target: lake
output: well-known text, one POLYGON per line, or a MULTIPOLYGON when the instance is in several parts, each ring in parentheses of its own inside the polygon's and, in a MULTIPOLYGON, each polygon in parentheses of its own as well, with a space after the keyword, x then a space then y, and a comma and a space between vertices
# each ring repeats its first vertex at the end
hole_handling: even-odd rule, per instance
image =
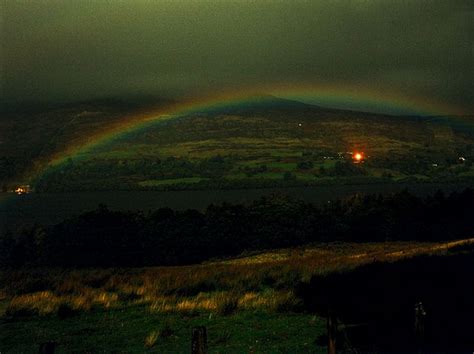
POLYGON ((355 193, 366 194, 380 193, 384 194, 406 189, 419 196, 424 196, 432 193, 439 189, 446 192, 459 191, 470 186, 466 184, 369 184, 367 185, 342 185, 261 189, 196 191, 121 191, 99 192, 53 193, 17 195, 12 193, 0 193, 0 230, 13 229, 24 226, 29 226, 35 223, 46 225, 57 223, 66 218, 97 208, 100 203, 107 205, 111 210, 138 210, 147 211, 165 207, 181 210, 189 208, 203 210, 209 205, 223 202, 238 203, 248 202, 273 193, 282 193, 317 204, 326 203, 331 200, 348 196, 355 193))

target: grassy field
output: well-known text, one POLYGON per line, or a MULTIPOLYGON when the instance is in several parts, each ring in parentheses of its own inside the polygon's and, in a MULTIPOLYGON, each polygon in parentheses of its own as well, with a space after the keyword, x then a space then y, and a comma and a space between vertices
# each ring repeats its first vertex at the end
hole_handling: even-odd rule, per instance
POLYGON ((196 183, 206 179, 198 177, 189 177, 187 178, 170 179, 160 180, 148 180, 140 182, 139 183, 140 186, 145 186, 143 187, 152 186, 167 185, 171 185, 179 183, 196 183))
POLYGON ((295 284, 307 282, 314 276, 344 271, 376 261, 387 262, 429 254, 444 254, 465 244, 472 244, 474 239, 445 243, 401 243, 333 244, 252 254, 226 260, 217 260, 200 265, 177 267, 161 267, 130 269, 90 269, 78 270, 44 269, 1 270, 1 287, 0 351, 5 352, 34 352, 42 341, 57 341, 62 352, 79 351, 123 350, 128 351, 188 352, 190 345, 190 331, 195 324, 208 326, 210 352, 321 352, 326 349, 317 339, 325 332, 324 320, 302 310, 300 299, 294 293, 295 284))
POLYGON ((274 313, 243 312, 230 316, 211 315, 202 313, 189 315, 183 314, 169 314, 151 313, 146 305, 129 305, 120 308, 96 309, 67 318, 59 319, 55 317, 31 317, 7 324, 2 324, 2 333, 0 338, 2 353, 37 352, 40 342, 57 341, 59 353, 74 352, 132 352, 189 353, 191 346, 191 331, 194 326, 206 326, 208 331, 208 343, 211 353, 271 352, 276 353, 325 353, 325 347, 317 348, 313 339, 324 332, 324 322, 319 318, 306 314, 287 314, 283 315, 274 313))

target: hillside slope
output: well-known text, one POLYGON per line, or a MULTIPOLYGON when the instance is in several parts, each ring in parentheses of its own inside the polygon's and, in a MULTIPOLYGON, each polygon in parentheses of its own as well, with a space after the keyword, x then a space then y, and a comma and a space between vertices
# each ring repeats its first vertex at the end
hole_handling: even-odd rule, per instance
MULTIPOLYGON (((471 162, 474 157, 474 134, 469 116, 463 119, 440 117, 403 117, 330 109, 269 96, 261 96, 246 104, 231 104, 176 117, 126 134, 85 154, 76 156, 58 168, 51 168, 36 184, 37 190, 165 189, 210 188, 328 183, 378 179, 393 181, 415 179, 423 181, 469 179, 474 176, 471 162), (352 157, 358 151, 362 156, 362 163, 355 164, 352 157)), ((40 133, 34 139, 21 143, 30 136, 19 132, 12 135, 7 143, 3 143, 3 155, 16 151, 5 164, 15 161, 24 150, 11 148, 12 144, 29 146, 31 158, 25 164, 62 149, 80 137, 86 136, 125 116, 119 108, 108 112, 90 107, 69 115, 65 123, 59 126, 56 121, 60 114, 64 123, 64 112, 44 113, 40 133)))

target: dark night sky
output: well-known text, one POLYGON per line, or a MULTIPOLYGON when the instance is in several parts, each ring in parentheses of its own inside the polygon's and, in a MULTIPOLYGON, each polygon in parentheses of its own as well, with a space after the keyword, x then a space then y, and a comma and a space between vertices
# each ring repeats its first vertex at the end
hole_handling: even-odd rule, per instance
POLYGON ((238 87, 278 83, 343 83, 361 85, 377 90, 387 89, 406 94, 413 94, 451 104, 470 114, 474 113, 474 1, 401 0, 227 1, 144 1, 140 0, 104 1, 29 1, 1 0, 1 89, 2 101, 72 100, 105 96, 143 93, 179 96, 238 87))

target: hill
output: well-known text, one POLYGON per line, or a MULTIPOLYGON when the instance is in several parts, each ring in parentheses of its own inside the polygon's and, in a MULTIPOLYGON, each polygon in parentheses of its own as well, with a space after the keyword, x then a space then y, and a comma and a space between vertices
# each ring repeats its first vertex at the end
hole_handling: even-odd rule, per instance
POLYGON ((0 109, 0 188, 5 189, 19 183, 25 183, 23 176, 28 175, 31 170, 41 168, 40 164, 47 160, 53 154, 62 151, 70 144, 82 137, 90 135, 118 121, 128 114, 152 111, 159 107, 169 103, 169 100, 146 97, 133 97, 126 100, 118 98, 97 99, 97 100, 72 103, 37 103, 33 102, 21 105, 16 104, 2 105, 0 109))
MULTIPOLYGON (((299 184, 378 182, 382 181, 393 182, 411 180, 428 181, 461 180, 472 179, 474 175, 471 162, 474 157, 474 132, 471 118, 423 117, 394 116, 325 108, 270 96, 260 96, 244 104, 230 104, 179 116, 127 134, 71 159, 59 167, 50 169, 35 183, 38 191, 91 190, 182 189, 284 186, 299 184), (362 161, 353 161, 356 152, 361 152, 362 161)), ((2 121, 8 133, 0 145, 3 165, 9 173, 0 178, 12 180, 41 158, 61 150, 79 138, 95 132, 123 118, 126 114, 148 108, 138 105, 127 106, 101 102, 53 111, 43 112, 2 121), (30 128, 36 129, 35 135, 30 128)))

